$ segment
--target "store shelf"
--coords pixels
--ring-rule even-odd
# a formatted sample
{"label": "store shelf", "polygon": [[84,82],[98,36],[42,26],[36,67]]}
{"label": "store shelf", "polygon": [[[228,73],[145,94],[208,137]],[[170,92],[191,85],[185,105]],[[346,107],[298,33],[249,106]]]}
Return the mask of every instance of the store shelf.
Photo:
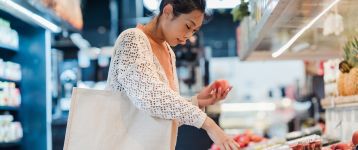
{"label": "store shelf", "polygon": [[326,132],[327,134],[328,132],[331,137],[335,137],[340,140],[343,141],[347,141],[351,140],[352,136],[352,133],[357,130],[358,130],[358,95],[353,96],[335,97],[327,98],[321,101],[322,106],[326,109],[325,113],[326,123]]}
{"label": "store shelf", "polygon": [[273,26],[280,18],[285,17],[284,15],[283,15],[286,9],[290,4],[294,2],[295,1],[289,0],[275,0],[271,2],[270,3],[267,10],[265,10],[264,14],[263,14],[261,19],[254,27],[249,29],[248,36],[248,42],[245,50],[240,50],[240,55],[239,55],[241,60],[245,60],[258,46],[260,43],[268,33],[272,30]]}
{"label": "store shelf", "polygon": [[[261,18],[257,23],[254,15],[240,21],[239,38],[238,54],[241,60],[293,60],[302,59],[306,60],[305,56],[310,57],[307,59],[320,59],[322,60],[336,58],[340,58],[342,54],[342,46],[350,35],[349,31],[354,30],[358,23],[349,20],[354,20],[358,13],[353,9],[357,7],[356,1],[349,0],[338,2],[334,8],[345,20],[343,24],[344,31],[335,36],[324,35],[322,28],[324,20],[325,22],[327,17],[319,17],[321,13],[332,4],[333,1],[319,1],[315,2],[307,1],[283,0],[272,0],[267,8],[265,9]],[[278,57],[273,58],[272,53],[281,49],[282,47],[286,50]],[[317,16],[319,20],[318,19],[311,27],[310,24]],[[308,30],[301,30],[305,27],[309,27]],[[301,35],[299,31],[304,31]]]}
{"label": "store shelf", "polygon": [[[51,62],[49,59],[51,51],[48,41],[51,41],[51,33],[48,25],[51,24],[51,20],[44,21],[40,19],[34,20],[34,16],[41,17],[42,15],[32,10],[36,9],[26,9],[29,4],[24,1],[17,1],[0,0],[0,17],[10,22],[12,29],[18,32],[20,43],[18,52],[5,51],[3,52],[0,48],[0,56],[4,61],[17,63],[21,66],[21,70],[26,70],[21,77],[21,81],[16,85],[21,92],[21,101],[23,102],[18,110],[11,108],[5,108],[15,110],[10,112],[21,125],[25,132],[23,132],[23,139],[19,142],[5,143],[1,146],[14,146],[16,147],[4,148],[0,148],[1,149],[18,149],[20,148],[24,150],[46,150],[49,144],[51,144],[51,129],[47,122],[51,122],[47,116],[51,115],[51,105],[49,105],[51,92],[49,85],[50,80],[48,80],[51,75],[51,71],[49,67]],[[10,80],[0,79],[3,81],[12,81]],[[47,27],[43,26],[47,22]],[[37,23],[43,23],[42,25]]]}
{"label": "store shelf", "polygon": [[358,95],[353,95],[355,96],[348,96],[334,97],[326,98],[323,100],[321,102],[322,107],[326,109],[338,107],[340,108],[345,107],[353,107],[358,106]]}
{"label": "store shelf", "polygon": [[11,106],[0,106],[0,111],[18,111],[19,109],[19,107]]}
{"label": "store shelf", "polygon": [[19,140],[17,141],[5,143],[1,143],[0,141],[0,149],[3,148],[7,148],[19,146],[21,145],[21,140]]}
{"label": "store shelf", "polygon": [[3,82],[13,82],[17,84],[21,83],[20,82],[20,81],[11,80],[0,77],[0,81]]}
{"label": "store shelf", "polygon": [[0,51],[4,51],[5,49],[5,51],[14,52],[18,52],[18,48],[13,47],[3,44],[0,43]]}
{"label": "store shelf", "polygon": [[332,59],[340,57],[342,53],[340,51],[334,50],[329,50],[325,49],[327,50],[317,50],[298,52],[296,53],[292,52],[288,52],[283,54],[279,57],[278,58],[274,58],[271,56],[271,52],[265,51],[258,51],[252,52],[250,56],[247,57],[245,61],[261,61],[280,60],[309,60],[328,59]]}

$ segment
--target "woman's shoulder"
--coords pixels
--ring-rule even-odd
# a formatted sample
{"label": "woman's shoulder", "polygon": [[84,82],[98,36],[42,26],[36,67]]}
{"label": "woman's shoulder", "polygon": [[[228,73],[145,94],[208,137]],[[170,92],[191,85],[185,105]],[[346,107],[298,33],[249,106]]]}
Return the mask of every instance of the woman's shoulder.
{"label": "woman's shoulder", "polygon": [[[123,52],[128,50],[137,49],[137,50],[130,52],[140,52],[144,51],[144,49],[150,45],[149,41],[145,34],[141,29],[135,28],[131,28],[124,30],[118,37],[115,43],[114,48]],[[136,43],[134,44],[129,44],[131,43]]]}
{"label": "woman's shoulder", "polygon": [[139,42],[145,45],[148,45],[149,43],[149,41],[145,34],[144,35],[143,31],[137,28],[130,28],[125,30],[118,36],[118,37],[115,43],[114,47],[118,47],[122,45],[123,43],[124,42],[137,43]]}
{"label": "woman's shoulder", "polygon": [[135,28],[130,28],[128,29],[127,29],[121,32],[121,35],[120,33],[119,38],[132,37],[145,37],[145,35],[141,29]]}

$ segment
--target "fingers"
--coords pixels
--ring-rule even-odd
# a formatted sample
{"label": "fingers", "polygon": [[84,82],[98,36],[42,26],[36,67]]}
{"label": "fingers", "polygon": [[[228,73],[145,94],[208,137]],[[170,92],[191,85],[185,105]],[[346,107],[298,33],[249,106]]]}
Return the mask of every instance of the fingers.
{"label": "fingers", "polygon": [[216,89],[214,89],[210,94],[213,96],[210,98],[216,100],[218,95],[217,92],[218,94],[218,90]]}
{"label": "fingers", "polygon": [[220,146],[219,146],[221,150],[239,150],[240,148],[240,147],[235,141],[231,140],[230,142],[225,142],[227,143],[220,144]]}
{"label": "fingers", "polygon": [[218,88],[217,97],[219,99],[221,99],[224,91],[223,91],[222,87],[220,87]]}
{"label": "fingers", "polygon": [[232,87],[230,87],[224,91],[222,89],[218,91],[220,92],[216,93],[218,94],[217,98],[219,99],[217,100],[221,100],[225,99],[229,92],[231,91]]}
{"label": "fingers", "polygon": [[225,150],[231,150],[229,143],[224,143]]}
{"label": "fingers", "polygon": [[212,90],[213,90],[217,89],[218,85],[217,81],[214,81],[213,83],[209,85],[209,89]]}
{"label": "fingers", "polygon": [[212,88],[210,94],[213,95],[217,93],[217,89],[215,87],[213,90]]}
{"label": "fingers", "polygon": [[221,144],[219,145],[220,149],[221,150],[225,150],[226,149],[224,145],[225,144]]}
{"label": "fingers", "polygon": [[234,150],[239,150],[240,148],[240,146],[234,141],[233,140],[230,144],[231,149]]}
{"label": "fingers", "polygon": [[222,96],[223,99],[225,99],[228,94],[232,89],[234,87],[229,87],[231,88],[226,89]]}
{"label": "fingers", "polygon": [[219,101],[225,99],[229,92],[231,91],[232,87],[229,88],[224,91],[221,87],[217,89],[213,89],[210,94],[211,94],[211,96],[208,100],[212,101],[211,102],[211,104],[214,104]]}
{"label": "fingers", "polygon": [[241,148],[239,144],[238,143],[234,141],[235,146],[239,149]]}

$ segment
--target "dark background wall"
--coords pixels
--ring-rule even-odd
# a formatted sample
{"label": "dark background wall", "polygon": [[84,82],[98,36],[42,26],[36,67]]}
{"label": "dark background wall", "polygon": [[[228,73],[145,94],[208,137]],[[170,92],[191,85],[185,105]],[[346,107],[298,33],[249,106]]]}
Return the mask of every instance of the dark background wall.
{"label": "dark background wall", "polygon": [[[105,46],[112,45],[113,41],[116,37],[110,37],[111,32],[115,32],[114,34],[118,36],[120,32],[128,28],[133,27],[138,23],[143,23],[151,19],[147,16],[153,15],[140,4],[133,0],[123,0],[117,1],[117,7],[118,11],[110,11],[110,2],[114,0],[84,0],[83,3],[84,29],[82,32],[84,37],[90,42],[92,46],[100,47]],[[204,46],[210,46],[213,50],[213,56],[216,57],[236,56],[236,31],[237,23],[232,22],[232,17],[229,10],[214,10],[210,21],[202,27],[201,32],[203,36]],[[136,14],[139,9],[143,9],[139,12],[143,12],[141,16]],[[117,19],[112,19],[115,23],[111,22],[111,16],[117,16]],[[118,26],[111,28],[111,24]]]}

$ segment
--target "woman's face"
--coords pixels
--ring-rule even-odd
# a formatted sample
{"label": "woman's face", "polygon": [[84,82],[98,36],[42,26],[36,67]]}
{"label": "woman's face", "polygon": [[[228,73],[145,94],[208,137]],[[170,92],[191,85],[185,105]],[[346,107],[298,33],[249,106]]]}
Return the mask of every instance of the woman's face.
{"label": "woman's face", "polygon": [[179,44],[180,44],[184,45],[189,38],[196,32],[198,31],[202,24],[204,17],[204,13],[198,10],[195,10],[187,14],[182,14],[176,17],[174,17],[173,13],[173,9],[171,5],[168,5],[164,7],[162,16],[160,16],[164,18],[161,21],[161,27],[163,31],[164,39],[165,37],[166,42],[168,42],[170,46],[175,46]]}

